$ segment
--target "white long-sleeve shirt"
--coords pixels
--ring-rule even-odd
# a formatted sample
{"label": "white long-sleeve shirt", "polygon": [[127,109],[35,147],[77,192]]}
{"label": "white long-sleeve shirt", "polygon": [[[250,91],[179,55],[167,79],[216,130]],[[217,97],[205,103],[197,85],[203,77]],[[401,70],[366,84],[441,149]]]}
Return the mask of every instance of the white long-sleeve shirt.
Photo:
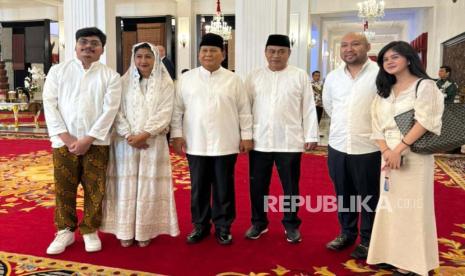
{"label": "white long-sleeve shirt", "polygon": [[303,152],[305,142],[318,142],[318,127],[313,92],[307,73],[305,71],[293,66],[288,65],[286,68],[280,71],[272,71],[267,67],[258,69],[249,74],[246,80],[246,86],[252,106],[254,150],[268,152]]}
{"label": "white long-sleeve shirt", "polygon": [[202,67],[198,67],[183,74],[176,85],[176,94],[175,105],[171,125],[171,137],[184,137],[186,141],[186,150],[188,154],[206,156],[217,156],[238,153],[240,140],[252,139],[252,118],[249,100],[240,77],[233,73],[221,67],[212,73]]}
{"label": "white long-sleeve shirt", "polygon": [[58,148],[65,145],[58,135],[67,132],[79,139],[88,135],[95,138],[94,145],[110,145],[110,130],[120,105],[121,92],[120,77],[114,70],[99,62],[94,62],[87,71],[85,70],[80,60],[75,59],[53,66],[50,70],[44,85],[43,100],[45,117],[50,138],[53,148]]}
{"label": "white long-sleeve shirt", "polygon": [[326,112],[331,118],[329,137],[329,145],[338,151],[350,154],[364,154],[374,152],[379,150],[374,141],[369,139],[372,133],[371,120],[371,105],[377,91],[376,84],[376,78],[379,68],[376,63],[368,59],[356,77],[352,78],[351,74],[347,70],[346,65],[341,66],[328,74],[323,89],[323,105]]}

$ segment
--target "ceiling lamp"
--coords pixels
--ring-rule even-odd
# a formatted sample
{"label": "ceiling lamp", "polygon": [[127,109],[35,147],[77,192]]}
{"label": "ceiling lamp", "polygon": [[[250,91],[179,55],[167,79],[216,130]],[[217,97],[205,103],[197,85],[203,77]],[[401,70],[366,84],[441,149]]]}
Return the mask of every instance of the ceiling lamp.
{"label": "ceiling lamp", "polygon": [[384,1],[374,0],[365,0],[367,1],[358,2],[358,17],[359,17],[364,21],[374,21],[380,18],[384,17],[385,13],[384,14],[385,5]]}
{"label": "ceiling lamp", "polygon": [[369,29],[369,25],[368,21],[365,21],[363,27],[363,32],[360,33],[363,34],[369,42],[373,41],[374,37],[375,39],[376,33],[374,31],[370,31]]}
{"label": "ceiling lamp", "polygon": [[216,13],[213,18],[213,19],[210,23],[210,25],[206,25],[205,28],[206,33],[214,33],[219,35],[222,36],[224,40],[229,40],[231,37],[231,26],[228,26],[227,22],[224,19],[224,17],[221,11],[220,2],[220,0],[217,0],[217,6]]}
{"label": "ceiling lamp", "polygon": [[363,33],[369,42],[373,41],[376,35],[377,34],[373,31],[371,31],[365,30],[367,31],[363,31]]}

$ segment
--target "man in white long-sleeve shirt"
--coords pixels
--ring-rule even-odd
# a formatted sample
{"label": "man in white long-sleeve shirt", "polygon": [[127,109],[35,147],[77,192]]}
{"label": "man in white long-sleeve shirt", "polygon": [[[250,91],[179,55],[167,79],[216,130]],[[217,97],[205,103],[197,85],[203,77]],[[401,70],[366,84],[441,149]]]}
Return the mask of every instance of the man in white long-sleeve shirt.
{"label": "man in white long-sleeve shirt", "polygon": [[[64,251],[66,247],[74,242],[75,238],[74,232],[78,227],[84,239],[86,252],[92,252],[101,250],[101,243],[97,233],[102,219],[102,204],[105,188],[106,168],[109,156],[110,130],[119,107],[121,94],[120,77],[114,70],[99,62],[99,58],[103,54],[106,37],[102,31],[96,28],[84,28],[76,31],[76,58],[52,67],[49,72],[44,87],[43,99],[46,122],[53,150],[56,205],[55,210],[55,224],[58,230],[54,240],[47,249],[47,254],[58,254]],[[76,203],[77,189],[80,182],[84,190],[84,215],[79,227],[76,212]]]}
{"label": "man in white long-sleeve shirt", "polygon": [[252,225],[247,231],[245,237],[251,239],[257,239],[264,233],[268,231],[268,221],[265,209],[265,197],[268,196],[273,165],[276,164],[285,196],[283,206],[288,206],[289,210],[284,210],[283,224],[287,241],[293,243],[301,242],[301,236],[298,229],[301,223],[297,215],[298,208],[292,204],[297,202],[299,194],[299,186],[301,158],[303,150],[310,150],[315,148],[318,140],[318,128],[316,112],[312,89],[308,75],[305,71],[287,64],[291,52],[289,37],[284,35],[274,34],[269,36],[265,49],[265,54],[268,64],[267,66],[254,71],[249,74],[246,81],[246,87],[251,101],[254,125],[253,132],[254,150],[249,153],[250,190],[252,215]]}
{"label": "man in white long-sleeve shirt", "polygon": [[189,71],[182,75],[177,85],[175,104],[171,126],[171,135],[175,152],[179,154],[187,153],[191,179],[191,212],[194,229],[187,237],[187,243],[197,243],[210,234],[211,221],[215,226],[217,242],[221,244],[230,244],[232,240],[230,228],[235,216],[234,175],[234,169],[238,152],[248,152],[252,147],[252,119],[249,100],[240,77],[220,66],[224,58],[223,41],[221,36],[210,33],[204,36],[200,44],[199,59],[201,66]]}
{"label": "man in white long-sleeve shirt", "polygon": [[[331,119],[329,135],[328,158],[329,173],[335,188],[338,199],[338,206],[342,206],[346,209],[352,208],[358,195],[372,210],[361,209],[360,237],[360,243],[350,255],[358,259],[365,259],[367,255],[377,202],[379,197],[379,183],[381,163],[381,155],[376,145],[370,138],[372,132],[371,121],[371,104],[377,92],[375,81],[379,69],[376,63],[368,59],[367,53],[370,49],[370,45],[364,35],[356,33],[348,33],[342,38],[340,52],[341,58],[345,63],[327,76],[323,90],[323,107]],[[351,246],[355,241],[359,233],[358,228],[358,220],[359,214],[358,210],[338,210],[338,217],[342,233],[326,245],[328,249],[338,251]]]}

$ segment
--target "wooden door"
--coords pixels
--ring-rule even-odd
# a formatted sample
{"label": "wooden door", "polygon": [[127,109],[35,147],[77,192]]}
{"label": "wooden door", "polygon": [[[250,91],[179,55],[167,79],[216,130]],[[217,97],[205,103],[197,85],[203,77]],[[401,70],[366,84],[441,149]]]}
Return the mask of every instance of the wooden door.
{"label": "wooden door", "polygon": [[163,45],[166,49],[165,28],[165,23],[141,23],[137,24],[137,42],[148,42],[153,44],[154,45]]}
{"label": "wooden door", "polygon": [[138,23],[137,26],[137,30],[133,31],[126,31],[122,32],[122,52],[123,68],[122,73],[124,74],[130,66],[132,50],[133,45],[140,42],[148,42],[154,45],[164,45],[166,49],[165,23]]}
{"label": "wooden door", "polygon": [[133,45],[137,43],[137,32],[133,32],[127,31],[122,33],[122,47],[123,65],[123,69],[122,73],[124,74],[130,66],[132,49]]}

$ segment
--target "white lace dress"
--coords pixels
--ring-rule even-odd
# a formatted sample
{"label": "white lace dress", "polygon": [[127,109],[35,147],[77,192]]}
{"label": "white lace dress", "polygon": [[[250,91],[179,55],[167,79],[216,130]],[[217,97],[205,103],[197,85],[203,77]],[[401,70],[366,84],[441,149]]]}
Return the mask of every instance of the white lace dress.
{"label": "white lace dress", "polygon": [[[101,231],[115,234],[118,239],[143,241],[151,239],[161,234],[167,234],[173,236],[179,235],[179,231],[173,189],[169,150],[166,135],[166,129],[170,123],[174,100],[173,84],[168,74],[164,69],[160,74],[162,78],[145,79],[140,82],[137,70],[125,75],[122,79],[123,94],[120,112],[115,122],[116,132],[113,137],[107,176],[106,193],[103,206],[103,219]],[[152,135],[147,141],[150,147],[142,151],[129,145],[125,138],[130,134],[136,134],[146,130]]]}

